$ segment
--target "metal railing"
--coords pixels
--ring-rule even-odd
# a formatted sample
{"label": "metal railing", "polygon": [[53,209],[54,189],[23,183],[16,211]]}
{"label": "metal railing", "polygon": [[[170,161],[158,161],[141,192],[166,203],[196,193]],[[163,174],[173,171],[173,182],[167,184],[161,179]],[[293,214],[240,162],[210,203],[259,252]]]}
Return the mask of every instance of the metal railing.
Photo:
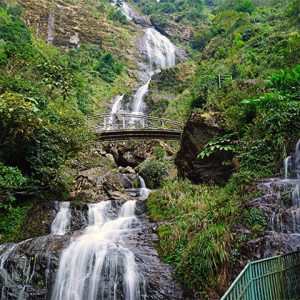
{"label": "metal railing", "polygon": [[300,251],[292,253],[249,262],[232,284],[228,290],[220,300],[236,300],[240,299],[247,300],[292,300],[300,299]]}
{"label": "metal railing", "polygon": [[179,131],[183,131],[183,124],[179,122],[157,117],[149,116],[141,114],[101,114],[103,115],[98,115],[88,118],[94,122],[92,126],[93,126],[94,130],[102,132],[110,131],[133,130],[145,129],[146,130],[160,130]]}

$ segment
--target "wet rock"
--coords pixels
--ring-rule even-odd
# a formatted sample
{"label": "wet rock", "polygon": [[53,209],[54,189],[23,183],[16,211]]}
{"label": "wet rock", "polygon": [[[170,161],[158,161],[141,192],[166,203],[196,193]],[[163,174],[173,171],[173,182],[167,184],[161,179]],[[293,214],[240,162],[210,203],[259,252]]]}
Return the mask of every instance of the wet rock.
{"label": "wet rock", "polygon": [[126,194],[122,193],[118,191],[113,191],[115,192],[110,193],[110,199],[115,200],[124,200],[126,201],[133,200],[133,198]]}
{"label": "wet rock", "polygon": [[153,25],[156,29],[157,30],[164,35],[172,39],[178,39],[182,42],[188,42],[192,41],[194,32],[192,28],[187,26],[182,26],[181,27],[180,22],[176,22],[176,20],[170,20],[170,18],[168,15],[168,22],[166,23],[162,23],[161,21],[161,17],[157,17],[151,16],[151,21]]}
{"label": "wet rock", "polygon": [[188,59],[188,54],[186,50],[182,48],[176,48],[176,58],[177,62],[181,63],[187,61]]}
{"label": "wet rock", "polygon": [[119,167],[118,169],[119,173],[126,174],[135,174],[136,172],[132,167],[128,166],[127,167],[123,168],[125,167]]}
{"label": "wet rock", "polygon": [[0,288],[3,286],[2,292],[5,299],[27,299],[31,300],[40,299],[44,299],[47,292],[51,287],[54,281],[56,269],[58,268],[59,254],[69,238],[68,236],[51,236],[49,235],[27,240],[18,244],[8,244],[0,246],[0,253],[4,269],[0,269]]}
{"label": "wet rock", "polygon": [[[268,223],[264,232],[254,234],[250,229],[246,229],[241,225],[236,229],[236,233],[240,236],[243,235],[247,237],[247,241],[240,250],[241,255],[240,264],[238,270],[240,271],[245,265],[248,260],[256,260],[273,256],[289,253],[300,249],[300,210],[299,205],[293,203],[292,198],[293,192],[297,184],[297,180],[290,180],[288,181],[277,178],[272,178],[263,180],[257,182],[257,188],[263,194],[249,202],[247,204],[248,209],[256,208],[264,212]],[[239,274],[237,271],[235,275]]]}
{"label": "wet rock", "polygon": [[166,150],[168,155],[173,155],[172,151],[168,145],[160,141],[136,141],[134,142],[127,142],[109,143],[103,144],[103,148],[107,153],[111,153],[113,155],[114,159],[118,166],[126,167],[129,166],[133,168],[137,166],[142,162],[153,155],[153,147],[161,147]]}
{"label": "wet rock", "polygon": [[137,24],[142,26],[143,27],[151,27],[152,25],[152,23],[149,16],[134,16],[132,20],[133,20],[133,22]]}
{"label": "wet rock", "polygon": [[[78,238],[83,234],[83,230],[78,230],[64,236],[54,236],[50,235],[28,240],[18,244],[8,244],[0,246],[0,255],[4,268],[0,270],[0,290],[3,286],[3,294],[5,298],[10,300],[24,298],[31,300],[42,299],[50,299],[51,291],[54,285],[55,278],[58,268],[62,250],[67,247],[70,241],[70,236],[73,239]],[[166,300],[187,299],[184,295],[182,287],[172,278],[172,268],[168,265],[161,262],[157,252],[152,245],[157,240],[157,236],[151,232],[155,225],[149,222],[146,212],[146,201],[138,201],[137,208],[137,214],[139,221],[138,228],[130,233],[126,241],[126,245],[135,255],[135,259],[146,283],[144,288],[147,294],[147,299],[152,300]],[[124,200],[112,201],[110,214],[113,219],[117,216]],[[88,208],[85,204],[80,206],[75,207],[84,214]],[[118,264],[118,272],[124,273],[124,265]],[[122,290],[120,290],[118,299],[124,299],[124,295]],[[107,276],[103,280],[110,280]]]}
{"label": "wet rock", "polygon": [[203,150],[206,144],[215,136],[224,134],[224,132],[219,124],[218,117],[216,114],[212,113],[203,114],[193,113],[188,120],[184,129],[181,141],[181,147],[175,159],[175,163],[177,167],[180,177],[186,177],[195,183],[208,182],[225,183],[229,178],[233,171],[233,166],[224,165],[224,161],[231,161],[233,157],[233,154],[229,152],[217,151],[207,158],[201,159],[196,156]]}

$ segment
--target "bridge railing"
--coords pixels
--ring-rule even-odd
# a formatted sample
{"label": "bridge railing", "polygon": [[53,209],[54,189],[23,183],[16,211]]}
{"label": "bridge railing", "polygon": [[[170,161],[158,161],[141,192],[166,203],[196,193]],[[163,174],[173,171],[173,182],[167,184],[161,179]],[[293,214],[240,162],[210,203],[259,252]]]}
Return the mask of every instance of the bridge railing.
{"label": "bridge railing", "polygon": [[98,131],[104,132],[109,131],[136,130],[140,129],[155,130],[183,131],[183,124],[179,122],[161,118],[139,114],[103,114],[90,117],[89,119],[93,120],[93,128]]}
{"label": "bridge railing", "polygon": [[300,250],[289,254],[267,258],[265,259],[249,262],[232,284],[228,290],[220,300],[236,300],[240,299],[247,300],[287,300],[300,299]]}

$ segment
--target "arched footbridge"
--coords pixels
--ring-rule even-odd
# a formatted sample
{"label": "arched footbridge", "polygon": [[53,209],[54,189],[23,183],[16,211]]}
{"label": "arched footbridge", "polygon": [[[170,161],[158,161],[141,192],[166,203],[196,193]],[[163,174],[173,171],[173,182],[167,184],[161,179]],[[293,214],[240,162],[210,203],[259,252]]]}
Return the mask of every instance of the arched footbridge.
{"label": "arched footbridge", "polygon": [[147,139],[158,140],[156,139],[171,140],[179,140],[183,130],[183,124],[179,122],[161,118],[139,114],[101,114],[89,118],[94,132],[98,135],[100,140],[105,141],[126,140]]}

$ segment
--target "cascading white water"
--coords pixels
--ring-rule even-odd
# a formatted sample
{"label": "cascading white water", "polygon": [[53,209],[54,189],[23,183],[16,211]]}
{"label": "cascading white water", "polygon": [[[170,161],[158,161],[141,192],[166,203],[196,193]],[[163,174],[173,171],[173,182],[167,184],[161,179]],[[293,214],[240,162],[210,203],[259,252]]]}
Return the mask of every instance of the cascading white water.
{"label": "cascading white water", "polygon": [[8,272],[5,267],[5,263],[8,258],[10,255],[15,249],[17,245],[18,244],[3,244],[5,245],[0,245],[0,278],[2,278],[3,285],[4,286],[0,287],[1,294],[0,292],[0,299],[5,299],[4,290],[4,288],[7,284],[8,279],[9,281],[9,276]]}
{"label": "cascading white water", "polygon": [[135,16],[135,13],[133,9],[131,9],[131,8],[126,2],[122,2],[121,5],[118,5],[116,0],[113,0],[112,5],[121,10],[122,13],[126,16],[128,20],[132,20]]}
{"label": "cascading white water", "polygon": [[139,88],[133,97],[132,112],[134,114],[139,114],[143,113],[144,109],[144,99],[149,89],[150,80],[148,80],[147,83]]}
{"label": "cascading white water", "polygon": [[70,206],[70,202],[59,202],[59,210],[56,216],[51,225],[51,234],[56,235],[64,235],[70,229],[71,215]]}
{"label": "cascading white water", "polygon": [[289,176],[289,164],[291,160],[291,156],[289,156],[285,158],[284,161],[284,179],[286,179],[287,180]]}
{"label": "cascading white water", "polygon": [[147,199],[150,193],[150,189],[147,188],[145,182],[143,178],[139,176],[140,184],[140,198],[143,200]]}
{"label": "cascading white water", "polygon": [[149,72],[159,72],[162,68],[175,66],[176,62],[176,48],[174,44],[166,37],[153,28],[151,27],[145,29],[144,42],[145,47],[149,65]]}
{"label": "cascading white water", "polygon": [[110,116],[108,120],[108,124],[105,124],[105,126],[108,125],[108,128],[112,128],[111,124],[112,125],[114,121],[115,115],[119,110],[121,106],[121,103],[124,97],[124,95],[117,95],[119,96],[115,96],[113,100],[113,105],[110,112]]}
{"label": "cascading white water", "polygon": [[133,253],[126,247],[125,243],[127,238],[135,229],[138,224],[137,218],[134,213],[136,201],[126,201],[121,208],[117,218],[113,219],[110,214],[111,210],[111,201],[105,201],[97,204],[89,204],[88,221],[89,225],[85,230],[84,234],[78,238],[74,239],[71,243],[62,253],[53,291],[52,300],[96,300],[100,299],[111,300],[119,299],[134,300],[144,299],[145,296],[143,279],[138,270]]}
{"label": "cascading white water", "polygon": [[[144,29],[144,36],[142,41],[143,49],[142,51],[145,55],[147,60],[145,66],[146,72],[148,76],[147,80],[136,92],[133,97],[133,100],[131,108],[131,112],[134,114],[144,114],[146,106],[144,100],[149,90],[149,85],[151,81],[152,76],[156,73],[160,72],[162,68],[169,67],[173,67],[176,63],[176,46],[166,37],[159,32],[153,27],[149,27]],[[115,0],[111,3],[117,8],[130,20],[131,20],[136,16],[134,10],[125,2],[123,0],[121,4]],[[134,118],[135,117],[130,119],[129,123],[132,127],[138,119]],[[110,121],[110,123],[113,119],[113,115]]]}
{"label": "cascading white water", "polygon": [[149,76],[149,80],[142,86],[138,89],[133,98],[132,109],[132,113],[140,114],[145,112],[145,106],[144,99],[148,92],[152,76],[156,73],[160,72],[162,68],[175,66],[176,62],[176,47],[168,38],[164,36],[155,29],[151,27],[144,29],[143,45],[145,49],[147,60],[146,68]]}
{"label": "cascading white water", "polygon": [[292,190],[292,194],[293,206],[296,207],[300,207],[300,191],[299,184],[296,184],[296,185],[293,191]]}

